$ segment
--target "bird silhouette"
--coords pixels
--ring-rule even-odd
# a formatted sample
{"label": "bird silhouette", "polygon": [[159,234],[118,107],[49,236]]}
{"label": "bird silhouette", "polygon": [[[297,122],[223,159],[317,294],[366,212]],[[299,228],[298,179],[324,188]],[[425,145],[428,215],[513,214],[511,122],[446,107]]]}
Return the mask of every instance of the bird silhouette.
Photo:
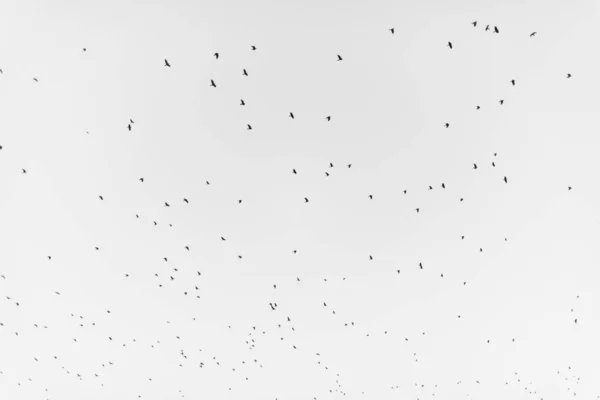
{"label": "bird silhouette", "polygon": [[247,69],[243,69],[243,74],[244,76],[248,76],[248,74],[246,70]]}
{"label": "bird silhouette", "polygon": [[495,26],[494,27],[494,31],[495,33],[499,33],[499,29]]}
{"label": "bird silhouette", "polygon": [[241,99],[241,103],[240,104],[241,106],[245,106],[245,103],[243,99]]}
{"label": "bird silhouette", "polygon": [[253,51],[257,50],[257,47],[253,45],[251,47],[252,52]]}
{"label": "bird silhouette", "polygon": [[454,49],[453,48],[452,42],[448,42],[447,45],[450,49]]}
{"label": "bird silhouette", "polygon": [[171,67],[171,66],[168,61],[167,59],[164,60],[165,66],[166,67]]}
{"label": "bird silhouette", "polygon": [[210,86],[213,87],[217,88],[215,87],[217,87],[214,81],[215,80],[210,79],[212,80],[209,82],[211,82]]}
{"label": "bird silhouette", "polygon": [[395,29],[394,28],[390,28],[389,30],[393,35],[395,33]]}
{"label": "bird silhouette", "polygon": [[530,35],[530,37],[532,37],[536,36],[537,32],[532,32]]}
{"label": "bird silhouette", "polygon": [[213,57],[214,56],[217,60],[219,58],[219,54],[218,52],[214,53]]}
{"label": "bird silhouette", "polygon": [[339,55],[337,55],[337,61],[342,61],[343,60],[341,56]]}

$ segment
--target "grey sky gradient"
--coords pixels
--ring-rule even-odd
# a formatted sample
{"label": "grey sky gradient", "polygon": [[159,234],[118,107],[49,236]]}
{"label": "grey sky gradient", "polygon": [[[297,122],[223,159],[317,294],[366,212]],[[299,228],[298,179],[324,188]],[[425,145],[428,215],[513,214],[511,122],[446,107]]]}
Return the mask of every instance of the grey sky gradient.
{"label": "grey sky gradient", "polygon": [[[597,55],[600,3],[593,1],[252,1],[18,1],[0,2],[0,275],[0,399],[271,399],[538,399],[595,398],[600,395],[597,339],[600,335],[598,173],[600,60]],[[486,24],[500,28],[500,34],[483,31]]]}

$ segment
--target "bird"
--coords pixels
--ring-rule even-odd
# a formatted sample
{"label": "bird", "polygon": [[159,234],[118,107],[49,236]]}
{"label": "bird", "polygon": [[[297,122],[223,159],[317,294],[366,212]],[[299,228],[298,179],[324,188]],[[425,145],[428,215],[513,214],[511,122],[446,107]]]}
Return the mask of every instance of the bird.
{"label": "bird", "polygon": [[513,79],[512,78],[511,82],[514,87],[515,85],[515,80]]}
{"label": "bird", "polygon": [[536,33],[535,31],[531,33],[530,36],[531,37],[532,37],[536,36],[537,32]]}
{"label": "bird", "polygon": [[390,28],[389,30],[393,35],[395,32],[395,28]]}
{"label": "bird", "polygon": [[22,174],[26,174],[27,172],[27,170],[26,169],[22,169]]}
{"label": "bird", "polygon": [[217,59],[219,58],[219,53],[217,52],[212,55]]}
{"label": "bird", "polygon": [[326,119],[327,121],[331,121],[331,116],[327,116]]}
{"label": "bird", "polygon": [[495,26],[494,27],[494,31],[495,33],[499,33],[499,29]]}
{"label": "bird", "polygon": [[164,60],[165,64],[165,67],[171,67],[171,66],[168,61],[167,59]]}
{"label": "bird", "polygon": [[505,100],[499,100],[500,105],[503,105],[504,101]]}
{"label": "bird", "polygon": [[371,194],[368,195],[369,199],[373,200],[371,199],[373,199],[373,195]]}
{"label": "bird", "polygon": [[473,169],[477,169],[477,167],[478,169],[477,164],[473,164]]}
{"label": "bird", "polygon": [[487,25],[485,29],[485,31],[488,31],[490,28],[489,29],[490,25]]}
{"label": "bird", "polygon": [[309,199],[305,197],[304,199],[306,204],[307,203],[309,202]]}
{"label": "bird", "polygon": [[450,49],[454,49],[453,48],[452,42],[448,42],[447,45]]}
{"label": "bird", "polygon": [[507,178],[505,175],[503,179],[506,184],[507,182]]}
{"label": "bird", "polygon": [[251,47],[252,52],[253,51],[257,50],[257,47],[253,45]]}
{"label": "bird", "polygon": [[241,106],[245,106],[245,103],[243,99],[241,99],[241,103],[240,104]]}
{"label": "bird", "polygon": [[450,124],[449,123],[445,123],[445,127],[448,128],[449,128]]}
{"label": "bird", "polygon": [[297,174],[297,173],[296,169],[293,169],[292,172],[293,174]]}
{"label": "bird", "polygon": [[130,132],[132,129],[131,123],[130,125],[129,123],[127,127]]}
{"label": "bird", "polygon": [[569,73],[567,73],[567,80],[569,77],[570,79],[572,75]]}
{"label": "bird", "polygon": [[38,79],[34,77],[33,79],[35,82],[39,82],[39,80]]}
{"label": "bird", "polygon": [[188,205],[189,203],[189,202],[187,198],[183,198],[183,202],[187,203]]}
{"label": "bird", "polygon": [[292,111],[291,113],[290,111],[289,116],[291,119],[294,119],[294,115]]}
{"label": "bird", "polygon": [[170,205],[166,202],[164,203],[165,207],[170,207]]}
{"label": "bird", "polygon": [[477,21],[473,21],[472,24],[475,28],[477,25]]}
{"label": "bird", "polygon": [[217,87],[214,81],[214,80],[211,79],[211,85],[209,86],[214,87],[216,88]]}
{"label": "bird", "polygon": [[476,110],[479,110],[480,108],[480,106],[476,106]]}
{"label": "bird", "polygon": [[343,60],[341,56],[338,54],[337,57],[337,61],[342,61]]}
{"label": "bird", "polygon": [[98,196],[100,200],[104,200],[103,196],[100,195]]}
{"label": "bird", "polygon": [[248,76],[248,74],[246,70],[247,69],[243,69],[243,74],[244,76]]}
{"label": "bird", "polygon": [[247,124],[247,130],[252,130],[252,126],[249,124]]}

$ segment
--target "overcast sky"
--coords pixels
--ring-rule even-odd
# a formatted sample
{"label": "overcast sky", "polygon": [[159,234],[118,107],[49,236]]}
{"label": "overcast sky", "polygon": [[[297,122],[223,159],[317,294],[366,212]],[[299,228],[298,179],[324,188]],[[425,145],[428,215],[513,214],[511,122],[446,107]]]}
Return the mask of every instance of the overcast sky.
{"label": "overcast sky", "polygon": [[600,281],[599,96],[600,3],[591,0],[483,1],[229,1],[57,1],[5,0],[0,5],[0,398],[5,399],[265,399],[537,399],[596,398],[599,394]]}

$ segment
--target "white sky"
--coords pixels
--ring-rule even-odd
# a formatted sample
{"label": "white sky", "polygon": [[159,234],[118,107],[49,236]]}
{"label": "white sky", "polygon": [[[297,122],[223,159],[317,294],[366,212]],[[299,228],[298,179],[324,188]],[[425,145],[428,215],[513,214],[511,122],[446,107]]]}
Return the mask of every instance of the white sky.
{"label": "white sky", "polygon": [[[599,238],[599,72],[600,3],[593,1],[266,1],[58,1],[6,0],[0,3],[0,270],[0,399],[274,399],[537,399],[596,398],[600,393],[600,349]],[[500,28],[500,34],[483,31],[486,24]]]}

